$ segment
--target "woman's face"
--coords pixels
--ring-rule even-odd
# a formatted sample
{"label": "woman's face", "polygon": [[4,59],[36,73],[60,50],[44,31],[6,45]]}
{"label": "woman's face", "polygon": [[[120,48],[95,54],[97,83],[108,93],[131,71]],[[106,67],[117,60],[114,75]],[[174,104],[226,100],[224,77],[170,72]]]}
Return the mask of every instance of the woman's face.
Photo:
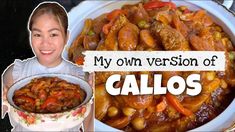
{"label": "woman's face", "polygon": [[47,67],[53,67],[58,65],[61,61],[62,60],[61,55],[62,52],[67,40],[67,36],[64,32],[64,28],[61,25],[55,18],[53,15],[48,14],[44,14],[39,16],[34,20],[34,21],[32,25],[31,34],[31,41],[33,50],[37,57],[39,62],[43,65]]}

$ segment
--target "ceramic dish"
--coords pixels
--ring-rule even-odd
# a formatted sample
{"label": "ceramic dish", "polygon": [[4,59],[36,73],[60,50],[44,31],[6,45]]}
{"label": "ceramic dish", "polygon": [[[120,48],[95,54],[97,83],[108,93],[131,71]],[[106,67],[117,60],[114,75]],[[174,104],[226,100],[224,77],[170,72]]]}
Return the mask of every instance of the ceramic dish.
{"label": "ceramic dish", "polygon": [[[11,116],[16,123],[19,123],[24,127],[29,130],[47,130],[45,131],[51,130],[56,131],[61,130],[65,130],[69,128],[72,128],[76,126],[81,125],[86,116],[90,113],[91,106],[92,90],[90,86],[87,82],[80,78],[73,76],[65,74],[38,74],[40,75],[36,75],[28,77],[18,81],[12,85],[7,94],[7,98],[9,103],[11,106],[11,112],[9,113],[13,116]],[[28,112],[22,109],[15,105],[12,98],[14,94],[14,91],[21,88],[27,84],[33,79],[35,78],[39,78],[42,77],[57,77],[64,80],[68,81],[68,82],[80,85],[81,89],[85,90],[86,96],[84,100],[80,105],[75,107],[75,108],[62,112],[46,114],[40,113],[36,113]]]}

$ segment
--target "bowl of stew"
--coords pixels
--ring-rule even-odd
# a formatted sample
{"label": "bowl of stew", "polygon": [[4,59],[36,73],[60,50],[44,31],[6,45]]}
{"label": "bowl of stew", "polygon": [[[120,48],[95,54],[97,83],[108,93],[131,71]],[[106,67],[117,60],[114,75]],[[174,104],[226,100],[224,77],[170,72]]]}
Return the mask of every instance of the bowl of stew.
{"label": "bowl of stew", "polygon": [[[226,67],[225,72],[216,71],[168,72],[150,72],[146,71],[142,72],[95,72],[95,126],[97,131],[184,131],[190,130],[199,131],[222,131],[229,127],[235,120],[233,107],[235,107],[234,92],[235,71],[233,67],[234,63],[234,54],[235,32],[231,30],[235,28],[235,19],[233,14],[217,3],[210,1],[205,2],[195,1],[150,2],[146,1],[113,1],[109,2],[105,1],[84,1],[69,13],[71,37],[67,50],[63,55],[72,61],[81,65],[84,56],[80,53],[87,50],[106,51],[118,50],[123,51],[178,51],[224,51],[226,56]],[[173,75],[178,75],[185,77],[193,73],[197,73],[201,75],[202,92],[197,96],[191,97],[183,94],[178,96],[174,96],[169,94],[157,96],[153,95],[135,96],[130,95],[126,96],[110,96],[105,89],[105,82],[108,77],[116,73],[120,74],[124,76],[127,74],[135,74],[137,79],[141,73],[147,74],[151,77],[154,74],[162,74],[165,82]],[[121,86],[123,82],[121,81],[116,85]]]}
{"label": "bowl of stew", "polygon": [[81,125],[86,116],[89,114],[91,106],[92,90],[89,84],[84,80],[80,78],[71,75],[65,74],[40,74],[28,77],[27,77],[18,81],[11,86],[7,94],[7,98],[12,110],[9,114],[11,114],[14,121],[21,124],[24,127],[29,130],[54,130],[52,131],[61,130],[65,130],[76,126]]}

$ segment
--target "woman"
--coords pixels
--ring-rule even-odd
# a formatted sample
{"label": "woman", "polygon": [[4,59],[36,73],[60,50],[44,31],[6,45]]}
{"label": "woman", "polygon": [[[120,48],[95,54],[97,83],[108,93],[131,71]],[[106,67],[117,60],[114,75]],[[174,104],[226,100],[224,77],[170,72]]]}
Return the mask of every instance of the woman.
{"label": "woman", "polygon": [[[65,45],[67,42],[69,36],[68,27],[68,19],[67,14],[64,8],[57,3],[53,2],[48,3],[42,3],[36,7],[29,18],[28,27],[30,34],[30,43],[33,51],[36,56],[23,61],[17,59],[17,60],[5,70],[2,81],[3,85],[3,93],[4,99],[3,101],[5,113],[10,104],[7,104],[6,98],[6,94],[10,86],[15,82],[21,79],[32,75],[44,73],[59,73],[70,74],[81,78],[85,78],[85,74],[82,69],[71,63],[63,59],[61,55]],[[11,122],[14,127],[14,130],[19,131],[23,131],[26,129],[16,124],[10,115]],[[79,130],[79,128],[73,128],[70,130]]]}

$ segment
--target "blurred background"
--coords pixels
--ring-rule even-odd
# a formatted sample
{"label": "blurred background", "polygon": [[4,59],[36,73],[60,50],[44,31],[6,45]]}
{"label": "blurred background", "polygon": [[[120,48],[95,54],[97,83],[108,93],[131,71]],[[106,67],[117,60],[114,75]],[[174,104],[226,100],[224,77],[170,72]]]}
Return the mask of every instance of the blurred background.
{"label": "blurred background", "polygon": [[[31,49],[29,42],[29,37],[27,27],[28,17],[29,19],[30,14],[35,7],[41,2],[46,1],[44,0],[1,0],[0,9],[0,42],[1,46],[0,51],[0,74],[4,73],[3,72],[7,67],[9,65],[14,62],[15,59],[20,59],[22,60],[34,56]],[[71,8],[75,6],[81,2],[81,0],[50,0],[52,1],[56,1],[63,5],[67,11],[68,13],[71,9]],[[6,115],[5,118],[0,121],[0,131],[3,132],[7,131],[11,131],[12,126],[10,124],[8,115]],[[235,1],[230,9],[235,11]],[[218,0],[221,2],[224,0]]]}

